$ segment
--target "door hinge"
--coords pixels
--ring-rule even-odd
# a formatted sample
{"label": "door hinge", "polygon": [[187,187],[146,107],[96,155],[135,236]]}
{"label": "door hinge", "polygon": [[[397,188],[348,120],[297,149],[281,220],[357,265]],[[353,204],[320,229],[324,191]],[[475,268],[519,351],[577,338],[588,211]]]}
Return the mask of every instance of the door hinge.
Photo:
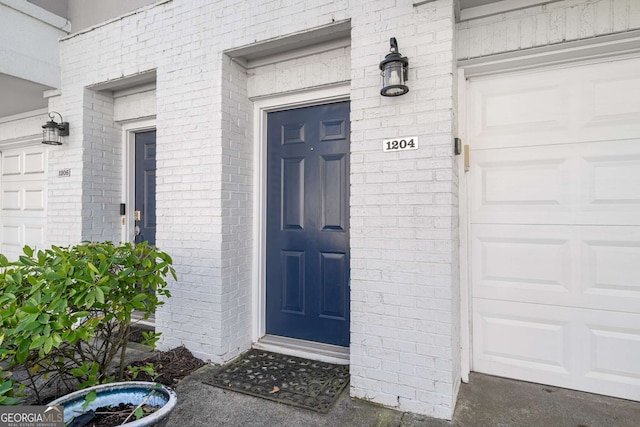
{"label": "door hinge", "polygon": [[464,145],[464,171],[467,172],[470,170],[470,150],[469,145]]}

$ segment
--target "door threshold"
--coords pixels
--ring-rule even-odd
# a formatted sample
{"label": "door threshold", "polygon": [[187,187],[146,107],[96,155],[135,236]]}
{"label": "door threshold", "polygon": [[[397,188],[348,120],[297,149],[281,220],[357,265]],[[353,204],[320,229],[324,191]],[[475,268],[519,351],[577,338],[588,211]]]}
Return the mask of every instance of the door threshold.
{"label": "door threshold", "polygon": [[257,342],[253,343],[252,348],[298,357],[335,364],[349,365],[349,348],[328,344],[272,335],[265,335]]}

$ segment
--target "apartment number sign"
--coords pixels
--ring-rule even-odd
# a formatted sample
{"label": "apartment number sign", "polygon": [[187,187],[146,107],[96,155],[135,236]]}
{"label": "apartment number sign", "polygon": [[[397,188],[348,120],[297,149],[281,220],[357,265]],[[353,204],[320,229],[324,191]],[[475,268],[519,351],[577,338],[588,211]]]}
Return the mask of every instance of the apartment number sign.
{"label": "apartment number sign", "polygon": [[413,136],[411,137],[402,137],[391,139],[387,139],[383,140],[383,152],[393,152],[411,150],[418,150],[418,137]]}

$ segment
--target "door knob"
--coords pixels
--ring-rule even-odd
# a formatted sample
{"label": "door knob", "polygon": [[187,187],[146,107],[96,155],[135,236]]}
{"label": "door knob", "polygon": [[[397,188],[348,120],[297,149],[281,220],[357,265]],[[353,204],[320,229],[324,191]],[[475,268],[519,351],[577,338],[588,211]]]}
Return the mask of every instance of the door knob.
{"label": "door knob", "polygon": [[141,230],[139,226],[137,224],[134,228],[134,234],[135,236],[139,236],[141,234]]}

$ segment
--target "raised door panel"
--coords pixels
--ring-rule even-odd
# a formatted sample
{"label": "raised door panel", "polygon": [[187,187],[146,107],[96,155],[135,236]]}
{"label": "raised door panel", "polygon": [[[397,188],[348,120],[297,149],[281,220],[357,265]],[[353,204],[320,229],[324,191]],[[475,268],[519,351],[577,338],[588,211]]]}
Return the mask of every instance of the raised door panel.
{"label": "raised door panel", "polygon": [[472,292],[474,297],[560,306],[640,313],[640,227],[608,227],[548,225],[472,225]]}
{"label": "raised door panel", "polygon": [[640,91],[640,78],[637,72],[640,67],[640,58],[583,66],[480,79],[473,81],[468,95],[470,116],[468,124],[469,138],[472,150],[602,141],[603,140],[637,138],[640,133],[640,105],[637,101]]}
{"label": "raised door panel", "polygon": [[614,396],[629,399],[640,400],[640,371],[637,361],[640,356],[640,314],[611,312],[607,311],[490,300],[478,298],[474,302],[473,331],[474,369],[481,372],[518,379]]}
{"label": "raised door panel", "polygon": [[471,156],[471,213],[473,223],[549,224],[640,225],[640,169],[640,139],[601,142],[474,151]]}

